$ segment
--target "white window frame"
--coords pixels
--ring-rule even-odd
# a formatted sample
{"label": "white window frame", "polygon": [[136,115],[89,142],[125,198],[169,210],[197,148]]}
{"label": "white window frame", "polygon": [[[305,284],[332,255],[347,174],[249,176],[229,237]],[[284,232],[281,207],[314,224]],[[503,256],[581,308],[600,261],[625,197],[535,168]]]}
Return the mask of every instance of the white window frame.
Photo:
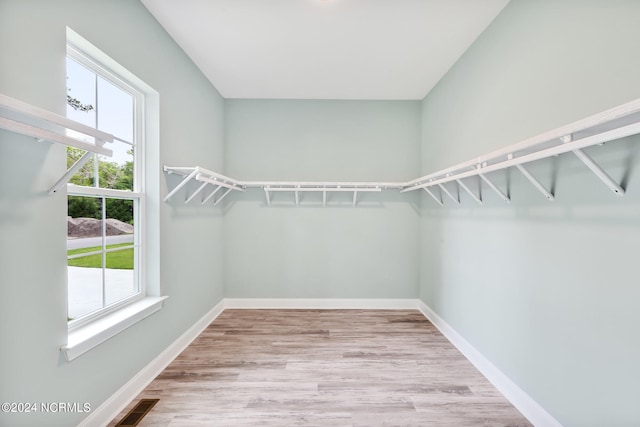
{"label": "white window frame", "polygon": [[[73,320],[69,321],[69,331],[73,330],[96,320],[138,300],[145,296],[144,275],[144,242],[141,237],[144,233],[144,215],[145,201],[143,173],[144,169],[144,94],[127,80],[104,64],[99,62],[89,54],[80,50],[71,43],[67,43],[67,56],[105,80],[132,96],[133,100],[133,141],[127,141],[114,134],[114,139],[130,145],[134,148],[134,186],[133,191],[111,189],[99,187],[99,183],[96,178],[95,187],[88,187],[69,184],[67,188],[67,196],[81,196],[94,197],[102,200],[102,213],[104,217],[106,198],[132,200],[134,204],[134,240],[133,244],[134,248],[134,285],[138,292],[112,304],[104,305],[104,288],[108,285],[103,277],[102,287],[103,291],[103,307]],[[103,241],[101,252],[106,255],[106,242]],[[96,161],[95,173],[97,179],[98,171]],[[96,114],[99,107],[96,105]],[[94,160],[98,155],[94,154]]]}
{"label": "white window frame", "polygon": [[[153,248],[149,249],[147,235],[150,220],[154,231],[158,226],[158,213],[148,214],[147,209],[148,203],[146,199],[147,183],[151,183],[150,187],[156,190],[159,184],[153,179],[147,180],[147,161],[152,160],[152,166],[157,162],[158,147],[153,147],[150,153],[146,145],[149,130],[152,138],[157,144],[158,136],[158,118],[159,112],[158,93],[137,77],[72,30],[67,27],[67,56],[81,64],[134,97],[134,141],[123,141],[115,134],[116,139],[124,142],[135,142],[134,161],[134,191],[79,186],[67,184],[67,195],[98,197],[115,197],[137,201],[137,209],[134,208],[134,244],[137,248],[134,272],[138,287],[138,293],[69,322],[67,344],[60,346],[69,362],[127,328],[162,308],[166,296],[160,296],[159,279],[159,249],[155,237]],[[147,279],[151,277],[154,282],[150,288]],[[151,110],[147,109],[149,105],[150,100]]]}

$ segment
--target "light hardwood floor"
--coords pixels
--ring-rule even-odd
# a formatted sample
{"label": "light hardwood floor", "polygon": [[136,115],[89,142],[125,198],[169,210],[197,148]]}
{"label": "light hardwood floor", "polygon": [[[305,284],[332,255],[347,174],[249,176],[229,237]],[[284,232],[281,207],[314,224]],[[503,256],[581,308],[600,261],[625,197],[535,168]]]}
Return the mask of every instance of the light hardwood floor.
{"label": "light hardwood floor", "polygon": [[139,426],[279,426],[527,426],[531,425],[455,348],[420,312],[412,310],[226,310],[113,421],[114,426],[140,398],[160,398],[159,402],[141,422]]}

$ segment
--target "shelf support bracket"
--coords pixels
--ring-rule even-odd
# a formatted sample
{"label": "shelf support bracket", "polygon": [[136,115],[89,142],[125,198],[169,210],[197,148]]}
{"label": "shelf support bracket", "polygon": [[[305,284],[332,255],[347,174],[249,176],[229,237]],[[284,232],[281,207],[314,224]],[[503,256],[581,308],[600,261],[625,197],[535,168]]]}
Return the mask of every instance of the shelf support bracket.
{"label": "shelf support bracket", "polygon": [[444,205],[441,199],[436,196],[428,187],[424,187],[424,190],[437,202],[440,206],[444,206]]}
{"label": "shelf support bracket", "polygon": [[617,183],[594,161],[583,151],[581,149],[577,149],[572,152],[610,189],[616,194],[621,196],[625,194],[625,190]]}
{"label": "shelf support bracket", "polygon": [[218,186],[200,203],[203,205],[209,200],[222,188],[223,188],[222,186]]}
{"label": "shelf support bracket", "polygon": [[232,190],[232,188],[227,188],[227,190],[223,193],[221,197],[215,201],[213,206],[215,206],[223,200]]}
{"label": "shelf support bracket", "polygon": [[471,191],[466,184],[463,183],[460,179],[456,179],[456,181],[472,198],[477,202],[482,205],[482,200]]}
{"label": "shelf support bracket", "polygon": [[171,191],[167,194],[163,200],[165,202],[167,201],[174,195],[192,179],[199,173],[197,169],[193,171],[188,175]]}
{"label": "shelf support bracket", "polygon": [[443,184],[438,184],[438,185],[442,191],[443,192],[449,197],[457,204],[460,204],[460,201],[454,196],[453,195]]}
{"label": "shelf support bracket", "polygon": [[533,175],[520,164],[516,164],[517,169],[543,194],[549,201],[553,201],[555,196],[543,186]]}
{"label": "shelf support bracket", "polygon": [[197,190],[185,200],[185,204],[187,204],[192,200],[194,199],[196,195],[200,193],[208,184],[207,182],[204,182]]}
{"label": "shelf support bracket", "polygon": [[352,206],[355,207],[357,203],[357,197],[358,191],[356,191],[358,190],[354,191],[353,195],[353,199]]}
{"label": "shelf support bracket", "polygon": [[294,189],[295,197],[295,202],[296,206],[299,205],[299,193],[297,189],[295,191]]}
{"label": "shelf support bracket", "polygon": [[323,207],[326,207],[327,196],[327,192],[325,189],[323,192]]}
{"label": "shelf support bracket", "polygon": [[269,206],[271,205],[270,194],[268,187],[264,187],[263,189],[264,189],[267,205]]}
{"label": "shelf support bracket", "polygon": [[509,197],[505,194],[482,173],[479,173],[480,178],[492,189],[498,194],[500,198],[504,200],[506,203],[510,203],[510,201]]}
{"label": "shelf support bracket", "polygon": [[47,194],[52,195],[58,191],[64,186],[65,186],[72,176],[76,174],[87,162],[87,161],[91,159],[94,153],[87,151],[79,158],[51,188]]}

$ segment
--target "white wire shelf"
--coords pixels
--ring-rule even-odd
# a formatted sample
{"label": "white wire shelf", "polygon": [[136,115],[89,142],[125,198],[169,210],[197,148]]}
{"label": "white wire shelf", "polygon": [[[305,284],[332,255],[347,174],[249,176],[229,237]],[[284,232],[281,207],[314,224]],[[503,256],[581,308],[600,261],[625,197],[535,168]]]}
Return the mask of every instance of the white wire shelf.
{"label": "white wire shelf", "polygon": [[98,130],[44,109],[4,95],[0,93],[0,127],[7,130],[33,137],[39,140],[59,143],[106,156],[111,157],[113,153],[111,149],[104,147],[104,143],[113,143],[113,135]]}
{"label": "white wire shelf", "polygon": [[[626,191],[614,180],[591,158],[582,149],[634,135],[640,134],[640,100],[636,100],[567,125],[459,164],[407,182],[330,182],[288,181],[240,181],[200,167],[164,167],[165,172],[182,175],[183,179],[163,200],[168,201],[191,180],[200,181],[200,186],[184,200],[186,204],[202,193],[202,205],[214,197],[214,206],[233,190],[242,191],[248,188],[261,188],[265,193],[267,205],[271,205],[272,193],[291,192],[296,205],[300,205],[300,194],[306,192],[321,192],[323,206],[327,206],[327,194],[333,192],[353,192],[353,206],[357,206],[358,193],[379,192],[386,190],[398,190],[402,193],[423,189],[440,205],[444,205],[444,195],[456,203],[460,203],[460,191],[453,192],[443,184],[453,182],[472,197],[479,204],[483,203],[481,192],[474,193],[464,179],[477,176],[486,185],[508,204],[511,199],[485,174],[513,167],[519,170],[546,199],[553,201],[556,197],[524,167],[526,163],[570,152],[576,155],[614,194],[622,196]],[[211,191],[206,197],[204,190],[210,185]],[[224,193],[217,195],[224,188]]]}
{"label": "white wire shelf", "polygon": [[[200,186],[189,196],[185,199],[185,203],[191,202],[197,195],[202,193],[203,197],[201,201],[203,205],[214,198],[214,206],[221,202],[232,190],[244,191],[244,187],[237,180],[209,170],[199,166],[191,167],[175,167],[163,166],[166,173],[179,175],[183,177],[182,181],[178,184],[165,196],[164,201],[167,202],[192,180],[199,182]],[[212,186],[212,191],[205,197],[203,191],[208,186]],[[224,188],[225,189],[216,199],[216,195]]]}
{"label": "white wire shelf", "polygon": [[243,183],[247,188],[252,187],[262,188],[265,194],[267,205],[271,205],[271,193],[286,192],[293,193],[296,206],[300,204],[300,193],[322,193],[322,205],[327,206],[327,193],[342,193],[346,192],[353,193],[352,206],[356,207],[359,193],[378,192],[390,189],[398,189],[402,188],[402,182],[309,182],[265,181],[247,181]]}
{"label": "white wire shelf", "polygon": [[48,193],[53,194],[66,185],[69,180],[94,154],[98,154],[109,157],[113,156],[113,151],[103,145],[114,142],[114,136],[110,134],[85,125],[65,117],[2,94],[0,94],[0,128],[35,138],[38,141],[47,141],[62,144],[87,151],[74,165],[72,165],[50,189]]}
{"label": "white wire shelf", "polygon": [[[401,192],[406,192],[423,189],[440,205],[444,205],[443,194],[455,202],[460,203],[459,198],[454,196],[443,184],[454,182],[470,195],[478,203],[483,203],[480,194],[475,194],[462,180],[466,178],[477,176],[506,202],[510,202],[509,197],[498,188],[485,174],[515,166],[549,201],[554,200],[554,195],[547,189],[523,166],[527,163],[566,153],[572,152],[616,195],[624,195],[625,190],[614,180],[592,159],[582,149],[609,142],[640,133],[640,100],[635,100],[548,132],[544,133],[473,159],[410,181],[402,188]],[[439,197],[433,190],[439,188]]]}
{"label": "white wire shelf", "polygon": [[[191,167],[175,167],[165,166],[164,171],[170,174],[177,174],[184,177],[165,197],[163,201],[168,201],[191,181],[197,181],[201,183],[196,190],[185,198],[185,203],[189,203],[200,194],[203,195],[200,203],[204,204],[216,196],[222,188],[227,189],[214,200],[214,206],[218,204],[223,198],[233,190],[244,191],[248,188],[261,188],[265,193],[267,204],[270,205],[272,193],[289,192],[293,194],[296,205],[300,205],[300,193],[311,192],[323,192],[323,206],[327,205],[327,193],[336,193],[349,192],[353,193],[353,207],[357,204],[358,194],[368,192],[380,192],[387,189],[402,189],[404,182],[337,182],[283,181],[241,181],[209,170],[199,166]],[[212,190],[205,196],[205,188],[210,185]]]}

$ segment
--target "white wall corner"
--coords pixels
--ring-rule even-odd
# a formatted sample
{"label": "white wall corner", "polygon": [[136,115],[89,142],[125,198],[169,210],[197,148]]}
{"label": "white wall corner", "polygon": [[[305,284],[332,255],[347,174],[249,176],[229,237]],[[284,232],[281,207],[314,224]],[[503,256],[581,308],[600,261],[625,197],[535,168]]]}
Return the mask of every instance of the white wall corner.
{"label": "white wall corner", "polygon": [[220,315],[224,309],[224,300],[222,300],[155,358],[79,424],[78,427],[106,426],[141,392],[194,340],[203,332],[206,327]]}
{"label": "white wall corner", "polygon": [[536,427],[562,427],[562,424],[558,421],[539,404],[494,365],[474,347],[467,341],[459,333],[423,302],[419,300],[418,308],[427,319],[462,353],[505,397],[512,404]]}

